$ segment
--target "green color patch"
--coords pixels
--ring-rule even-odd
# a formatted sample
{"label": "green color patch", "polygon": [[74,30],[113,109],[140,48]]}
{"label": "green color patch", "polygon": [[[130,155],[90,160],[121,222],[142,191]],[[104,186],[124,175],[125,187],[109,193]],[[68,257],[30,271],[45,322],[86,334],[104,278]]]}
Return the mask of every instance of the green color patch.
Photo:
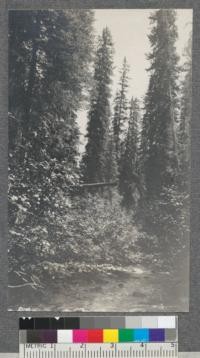
{"label": "green color patch", "polygon": [[120,329],[119,332],[119,342],[133,342],[133,330],[131,329]]}

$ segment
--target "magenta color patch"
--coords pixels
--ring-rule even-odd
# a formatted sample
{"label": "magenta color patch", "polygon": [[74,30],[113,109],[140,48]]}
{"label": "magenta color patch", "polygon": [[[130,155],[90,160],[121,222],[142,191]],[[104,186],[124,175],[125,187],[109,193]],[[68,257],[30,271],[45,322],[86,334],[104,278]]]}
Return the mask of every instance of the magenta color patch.
{"label": "magenta color patch", "polygon": [[87,343],[88,341],[88,331],[83,329],[78,329],[80,330],[73,330],[73,343]]}

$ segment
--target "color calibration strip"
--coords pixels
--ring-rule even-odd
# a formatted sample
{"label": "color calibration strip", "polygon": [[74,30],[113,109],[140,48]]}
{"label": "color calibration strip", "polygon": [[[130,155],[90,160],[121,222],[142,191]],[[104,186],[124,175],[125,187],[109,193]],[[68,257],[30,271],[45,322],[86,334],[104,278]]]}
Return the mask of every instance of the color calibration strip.
{"label": "color calibration strip", "polygon": [[93,329],[89,330],[83,329],[78,330],[23,330],[18,333],[20,334],[19,339],[20,343],[24,344],[29,343],[121,343],[150,342],[158,343],[165,342],[177,342],[177,331],[174,329]]}
{"label": "color calibration strip", "polygon": [[87,358],[91,357],[100,358],[106,358],[110,357],[115,358],[132,358],[136,357],[147,358],[178,358],[178,318],[174,316],[155,316],[115,316],[111,317],[105,316],[88,317],[80,316],[82,317],[26,318],[20,319],[19,344],[20,358]]}
{"label": "color calibration strip", "polygon": [[20,318],[19,323],[19,330],[35,330],[39,329],[42,330],[55,329],[59,330],[88,329],[147,329],[177,329],[177,316],[82,316],[80,317],[48,317],[40,318],[36,317],[26,318]]}

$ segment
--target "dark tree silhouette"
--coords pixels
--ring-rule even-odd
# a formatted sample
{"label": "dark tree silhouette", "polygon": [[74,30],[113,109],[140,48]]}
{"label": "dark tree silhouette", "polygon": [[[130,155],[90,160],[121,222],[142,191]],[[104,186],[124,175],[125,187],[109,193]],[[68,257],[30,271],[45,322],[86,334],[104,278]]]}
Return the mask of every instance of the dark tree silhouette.
{"label": "dark tree silhouette", "polygon": [[128,116],[128,101],[127,97],[128,83],[128,75],[129,67],[127,63],[126,56],[123,61],[122,68],[120,72],[121,74],[119,84],[119,88],[116,94],[114,101],[114,106],[113,127],[113,131],[116,150],[117,159],[119,164],[124,148],[124,144],[125,134],[127,128]]}
{"label": "dark tree silhouette", "polygon": [[176,51],[177,28],[175,22],[177,13],[173,10],[164,10],[162,9],[155,12],[151,17],[151,21],[152,29],[149,37],[151,45],[151,52],[148,57],[151,64],[149,69],[150,75],[149,85],[145,100],[145,112],[143,122],[141,148],[144,176],[148,195],[152,196],[159,195],[164,187],[169,187],[175,183],[176,179],[178,166],[175,126],[177,119],[177,93],[178,89],[177,82],[179,72],[178,63],[178,57]]}
{"label": "dark tree silhouette", "polygon": [[131,98],[130,105],[130,110],[128,124],[128,128],[127,135],[125,141],[125,150],[121,160],[120,185],[120,190],[123,195],[123,201],[125,205],[129,208],[135,204],[138,190],[140,195],[141,193],[138,184],[140,183],[138,174],[138,160],[139,138],[139,128],[138,128],[140,117],[140,108],[138,99]]}
{"label": "dark tree silhouette", "polygon": [[110,116],[111,114],[110,106],[111,88],[110,89],[112,75],[113,55],[113,46],[111,34],[107,27],[103,29],[102,36],[99,38],[95,61],[94,78],[94,84],[91,92],[90,109],[88,115],[87,140],[86,148],[83,160],[84,181],[89,182],[94,182],[103,181],[106,176],[105,168],[106,164],[106,152],[109,139]]}

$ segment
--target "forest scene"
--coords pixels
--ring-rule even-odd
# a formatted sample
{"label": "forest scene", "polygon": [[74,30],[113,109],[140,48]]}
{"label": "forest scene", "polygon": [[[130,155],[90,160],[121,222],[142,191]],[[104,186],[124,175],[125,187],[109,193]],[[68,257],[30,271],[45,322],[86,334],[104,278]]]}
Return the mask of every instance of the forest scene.
{"label": "forest scene", "polygon": [[95,10],[70,9],[66,10],[9,11],[9,149],[8,210],[9,232],[8,252],[9,266],[9,306],[11,310],[98,311],[188,311],[189,305],[190,161],[190,127],[192,112],[192,11],[167,9],[148,10]]}

